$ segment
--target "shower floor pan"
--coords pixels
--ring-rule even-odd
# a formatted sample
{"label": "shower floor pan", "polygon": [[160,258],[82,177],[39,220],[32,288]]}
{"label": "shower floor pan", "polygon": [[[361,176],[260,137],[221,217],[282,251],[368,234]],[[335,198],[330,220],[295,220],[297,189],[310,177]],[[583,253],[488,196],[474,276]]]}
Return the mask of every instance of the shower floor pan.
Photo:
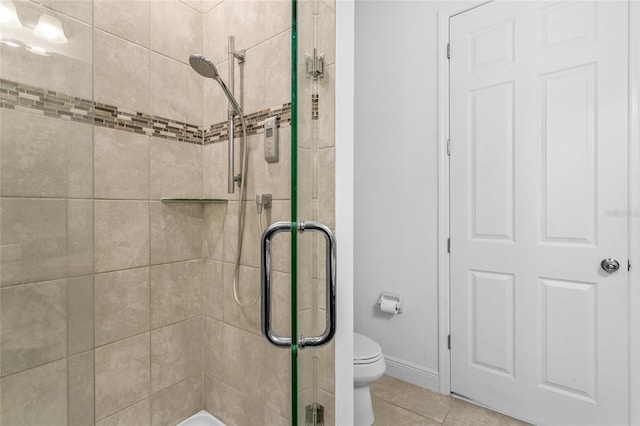
{"label": "shower floor pan", "polygon": [[225,426],[225,424],[214,416],[205,410],[203,410],[182,421],[176,426]]}

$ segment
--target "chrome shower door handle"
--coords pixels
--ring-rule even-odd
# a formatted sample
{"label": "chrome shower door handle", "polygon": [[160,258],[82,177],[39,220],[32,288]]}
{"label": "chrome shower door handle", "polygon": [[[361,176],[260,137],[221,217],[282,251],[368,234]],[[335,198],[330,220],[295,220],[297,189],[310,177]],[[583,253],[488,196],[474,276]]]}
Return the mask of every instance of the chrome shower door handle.
{"label": "chrome shower door handle", "polygon": [[[302,349],[306,347],[319,347],[331,341],[335,334],[336,328],[336,244],[334,235],[328,227],[318,222],[301,222],[296,226],[300,233],[307,231],[323,233],[326,244],[326,324],[325,329],[321,335],[308,337],[302,336],[298,339],[298,346]],[[262,334],[269,342],[278,347],[289,347],[292,343],[291,337],[278,336],[272,328],[271,292],[272,288],[271,277],[271,249],[273,236],[281,232],[291,232],[297,224],[290,222],[275,222],[264,231],[261,241],[261,289],[262,299],[261,320]]]}
{"label": "chrome shower door handle", "polygon": [[275,222],[268,227],[264,232],[261,239],[261,294],[262,298],[261,315],[261,320],[262,334],[269,342],[278,347],[290,347],[292,342],[291,338],[276,335],[272,329],[271,294],[272,285],[271,280],[271,252],[272,240],[275,235],[281,232],[291,232],[292,228],[296,224],[289,222]]}
{"label": "chrome shower door handle", "polygon": [[308,337],[300,336],[298,343],[300,348],[313,347],[320,347],[330,342],[334,337],[336,330],[336,240],[331,230],[325,225],[319,222],[299,222],[298,229],[300,233],[308,231],[322,233],[325,239],[326,251],[325,249],[326,257],[325,267],[326,283],[325,310],[326,314],[325,329],[321,335]]}

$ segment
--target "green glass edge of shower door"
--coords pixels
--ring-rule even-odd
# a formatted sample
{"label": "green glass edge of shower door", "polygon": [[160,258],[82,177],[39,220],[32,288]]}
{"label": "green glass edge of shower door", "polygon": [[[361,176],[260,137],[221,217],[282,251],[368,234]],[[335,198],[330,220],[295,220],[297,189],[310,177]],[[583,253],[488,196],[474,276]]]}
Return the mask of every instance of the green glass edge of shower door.
{"label": "green glass edge of shower door", "polygon": [[292,226],[291,233],[291,288],[290,295],[291,317],[291,424],[297,426],[298,422],[298,363],[297,354],[298,350],[297,343],[297,224],[297,174],[298,170],[297,153],[297,141],[298,137],[297,130],[297,16],[297,0],[292,0],[291,11],[291,90],[291,222]]}

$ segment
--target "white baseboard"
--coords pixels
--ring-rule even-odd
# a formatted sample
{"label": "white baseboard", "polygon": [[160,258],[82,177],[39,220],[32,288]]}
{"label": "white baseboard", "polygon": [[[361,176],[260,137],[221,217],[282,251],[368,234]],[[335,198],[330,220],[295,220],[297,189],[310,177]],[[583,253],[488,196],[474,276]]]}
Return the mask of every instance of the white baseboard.
{"label": "white baseboard", "polygon": [[395,357],[384,355],[386,362],[386,370],[385,374],[415,385],[435,392],[439,392],[439,375],[438,371],[401,359]]}

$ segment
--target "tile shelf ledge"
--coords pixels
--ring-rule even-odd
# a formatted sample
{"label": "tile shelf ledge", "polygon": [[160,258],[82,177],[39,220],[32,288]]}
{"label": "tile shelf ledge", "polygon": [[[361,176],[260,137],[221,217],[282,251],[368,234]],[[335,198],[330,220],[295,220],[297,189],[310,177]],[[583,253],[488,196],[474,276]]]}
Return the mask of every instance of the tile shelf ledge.
{"label": "tile shelf ledge", "polygon": [[227,199],[203,198],[161,198],[161,202],[166,203],[187,203],[208,204],[224,204],[229,203]]}

